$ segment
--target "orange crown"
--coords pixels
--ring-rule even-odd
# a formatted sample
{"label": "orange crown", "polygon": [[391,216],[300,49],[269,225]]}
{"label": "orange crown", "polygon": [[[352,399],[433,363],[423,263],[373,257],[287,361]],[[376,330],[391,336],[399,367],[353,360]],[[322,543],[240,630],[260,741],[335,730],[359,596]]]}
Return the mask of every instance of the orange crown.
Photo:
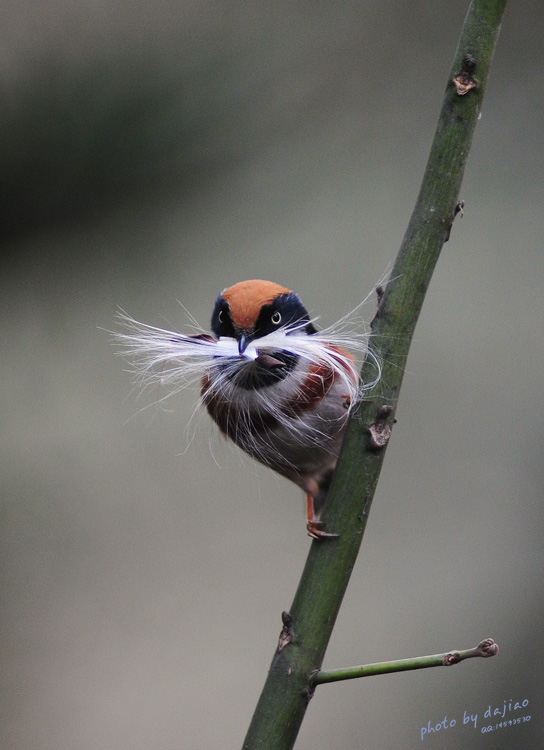
{"label": "orange crown", "polygon": [[269,304],[282,294],[288,294],[291,290],[273,282],[262,280],[246,280],[238,283],[224,290],[222,294],[223,299],[228,303],[232,322],[238,329],[251,329],[256,322],[263,305]]}

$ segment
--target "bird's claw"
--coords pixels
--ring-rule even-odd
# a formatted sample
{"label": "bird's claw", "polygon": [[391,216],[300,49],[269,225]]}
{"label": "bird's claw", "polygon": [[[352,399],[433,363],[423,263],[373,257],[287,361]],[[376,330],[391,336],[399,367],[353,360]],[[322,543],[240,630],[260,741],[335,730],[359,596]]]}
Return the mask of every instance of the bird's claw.
{"label": "bird's claw", "polygon": [[323,523],[318,520],[311,520],[307,522],[307,532],[308,536],[318,540],[324,538],[336,538],[340,535],[333,533],[328,533],[318,528]]}

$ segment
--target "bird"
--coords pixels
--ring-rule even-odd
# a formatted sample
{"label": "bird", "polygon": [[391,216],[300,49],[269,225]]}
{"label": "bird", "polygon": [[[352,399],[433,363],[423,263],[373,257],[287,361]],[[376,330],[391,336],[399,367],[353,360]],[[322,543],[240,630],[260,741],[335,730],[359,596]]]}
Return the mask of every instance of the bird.
{"label": "bird", "polygon": [[119,316],[125,330],[114,335],[132,360],[137,380],[144,385],[159,384],[174,392],[199,379],[200,401],[223,435],[256,460],[298,485],[306,495],[306,526],[308,535],[317,540],[338,536],[323,529],[319,514],[327,495],[349,418],[362,392],[373,384],[361,384],[355,358],[347,349],[367,351],[367,337],[349,329],[349,315],[335,326],[319,331],[296,292],[277,283],[260,279],[240,281],[224,289],[216,299],[212,313],[210,330],[189,334],[173,332],[138,322],[122,311]]}

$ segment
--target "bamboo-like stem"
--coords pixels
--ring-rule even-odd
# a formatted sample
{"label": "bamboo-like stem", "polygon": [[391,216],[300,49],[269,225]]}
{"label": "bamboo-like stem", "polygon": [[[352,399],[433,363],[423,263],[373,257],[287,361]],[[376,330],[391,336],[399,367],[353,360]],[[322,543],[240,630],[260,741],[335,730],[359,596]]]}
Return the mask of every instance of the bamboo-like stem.
{"label": "bamboo-like stem", "polygon": [[484,658],[495,656],[499,650],[498,645],[489,637],[473,648],[462,650],[455,650],[445,653],[370,664],[334,670],[320,671],[315,674],[312,681],[313,686],[333,682],[370,676],[380,675],[397,672],[421,669],[440,666],[450,666],[470,658],[480,657]]}
{"label": "bamboo-like stem", "polygon": [[[447,83],[443,104],[419,196],[388,283],[383,293],[372,326],[371,347],[383,364],[381,380],[357,408],[349,425],[322,518],[325,530],[337,533],[339,537],[313,542],[290,612],[284,614],[284,625],[268,676],[243,745],[244,749],[290,750],[293,746],[314,688],[312,677],[320,668],[359,549],[392,426],[410,344],[430,279],[458,207],[460,185],[479,113],[506,0],[473,0],[464,23],[459,44]],[[362,369],[362,379],[370,383],[375,375],[372,357],[367,357]]]}

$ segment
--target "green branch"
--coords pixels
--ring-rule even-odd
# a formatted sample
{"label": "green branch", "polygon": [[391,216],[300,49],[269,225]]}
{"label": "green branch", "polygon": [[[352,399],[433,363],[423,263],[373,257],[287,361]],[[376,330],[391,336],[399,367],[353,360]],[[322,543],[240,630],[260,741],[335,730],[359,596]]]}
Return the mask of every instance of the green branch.
{"label": "green branch", "polygon": [[358,666],[335,670],[317,672],[312,679],[312,686],[333,682],[370,676],[441,666],[451,666],[467,659],[478,657],[484,658],[495,656],[499,650],[499,646],[489,637],[481,642],[476,647],[459,651],[457,650],[439,654],[425,656]]}
{"label": "green branch", "polygon": [[[372,324],[371,347],[383,364],[381,380],[357,408],[349,425],[322,518],[325,530],[339,534],[338,538],[313,541],[291,610],[283,616],[284,625],[265,685],[244,742],[244,749],[264,748],[287,750],[293,746],[314,688],[312,677],[320,668],[359,549],[392,426],[410,343],[433,271],[458,209],[459,191],[487,80],[506,0],[473,0],[467,15],[447,85],[443,104],[419,196],[388,283],[379,300],[378,310]],[[372,357],[367,357],[362,369],[363,381],[370,382],[376,377]]]}

